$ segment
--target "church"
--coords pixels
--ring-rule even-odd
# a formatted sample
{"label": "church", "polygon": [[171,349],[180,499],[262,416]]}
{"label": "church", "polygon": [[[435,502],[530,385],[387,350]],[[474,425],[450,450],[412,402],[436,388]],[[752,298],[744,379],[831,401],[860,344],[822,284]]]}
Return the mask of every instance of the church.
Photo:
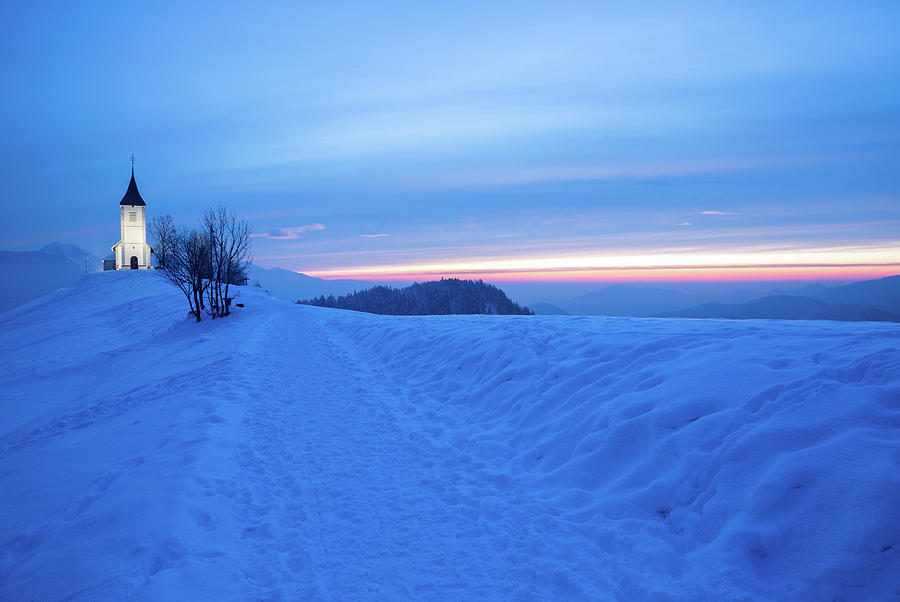
{"label": "church", "polygon": [[149,269],[151,265],[151,254],[153,250],[146,242],[146,204],[139,193],[134,176],[134,169],[132,164],[131,179],[125,194],[120,202],[120,241],[112,247],[115,259],[104,260],[104,270],[141,269]]}

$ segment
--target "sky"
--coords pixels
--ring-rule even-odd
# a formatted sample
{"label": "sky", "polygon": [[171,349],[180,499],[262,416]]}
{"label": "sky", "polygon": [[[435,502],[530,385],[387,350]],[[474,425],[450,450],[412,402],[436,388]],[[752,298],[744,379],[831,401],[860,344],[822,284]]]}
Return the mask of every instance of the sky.
{"label": "sky", "polygon": [[420,280],[443,276],[549,281],[820,280],[858,279],[900,274],[900,2],[816,2],[776,3],[606,2],[302,3],[3,3],[0,7],[0,72],[3,82],[0,148],[0,249],[29,250],[58,239],[104,255],[119,238],[119,202],[129,182],[131,153],[149,217],[170,213],[180,225],[193,226],[207,207],[222,203],[253,224],[255,263],[330,278]]}

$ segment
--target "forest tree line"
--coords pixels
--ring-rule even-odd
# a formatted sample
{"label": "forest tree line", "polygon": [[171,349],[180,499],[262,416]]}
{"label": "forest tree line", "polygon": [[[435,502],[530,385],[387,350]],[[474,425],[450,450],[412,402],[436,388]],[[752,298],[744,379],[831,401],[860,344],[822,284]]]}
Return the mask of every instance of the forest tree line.
{"label": "forest tree line", "polygon": [[509,299],[504,292],[495,286],[478,281],[451,278],[415,284],[402,288],[379,286],[338,297],[331,295],[296,302],[300,304],[343,309],[386,315],[438,315],[461,314],[516,315],[533,315],[529,308],[521,306]]}

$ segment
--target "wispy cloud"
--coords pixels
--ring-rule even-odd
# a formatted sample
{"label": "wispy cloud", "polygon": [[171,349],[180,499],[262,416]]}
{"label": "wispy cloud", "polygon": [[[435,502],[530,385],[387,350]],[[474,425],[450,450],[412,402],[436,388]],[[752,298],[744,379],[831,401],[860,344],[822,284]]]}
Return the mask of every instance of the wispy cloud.
{"label": "wispy cloud", "polygon": [[[834,160],[831,156],[797,155],[687,161],[673,161],[650,163],[625,163],[617,164],[540,166],[511,170],[500,169],[480,170],[453,173],[451,178],[447,173],[416,175],[410,182],[413,186],[441,186],[450,187],[518,185],[548,182],[632,180],[708,175],[774,168],[819,164]],[[723,211],[715,214],[729,214]]]}
{"label": "wispy cloud", "polygon": [[684,222],[676,224],[674,225],[681,227],[685,227],[692,226],[692,223],[687,221],[684,221]]}
{"label": "wispy cloud", "polygon": [[360,234],[359,237],[362,238],[379,238],[388,237],[391,235],[389,234],[384,233],[380,233],[378,234]]}
{"label": "wispy cloud", "polygon": [[641,274],[645,277],[668,277],[678,274],[710,275],[717,273],[732,276],[770,276],[775,274],[800,275],[826,271],[830,274],[853,274],[886,275],[895,273],[900,264],[900,243],[886,245],[776,249],[753,248],[705,251],[670,249],[628,254],[613,253],[599,254],[542,256],[510,259],[472,259],[449,262],[362,266],[349,268],[305,272],[316,277],[393,278],[435,276],[461,274],[526,278],[533,277],[572,277],[579,274],[585,278],[595,278]]}
{"label": "wispy cloud", "polygon": [[742,212],[717,211],[719,210],[707,210],[705,211],[700,211],[701,215],[742,215]]}
{"label": "wispy cloud", "polygon": [[275,228],[264,233],[252,234],[255,237],[278,240],[290,240],[297,239],[303,234],[307,232],[325,230],[325,225],[318,223],[285,228]]}

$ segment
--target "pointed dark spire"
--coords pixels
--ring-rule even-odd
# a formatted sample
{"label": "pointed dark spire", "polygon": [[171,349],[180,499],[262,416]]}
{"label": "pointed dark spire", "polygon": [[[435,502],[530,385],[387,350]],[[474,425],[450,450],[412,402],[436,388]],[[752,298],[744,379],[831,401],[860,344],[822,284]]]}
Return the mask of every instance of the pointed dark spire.
{"label": "pointed dark spire", "polygon": [[132,169],[131,178],[127,190],[119,205],[146,206],[146,205],[139,192],[134,178],[133,157],[132,155]]}

